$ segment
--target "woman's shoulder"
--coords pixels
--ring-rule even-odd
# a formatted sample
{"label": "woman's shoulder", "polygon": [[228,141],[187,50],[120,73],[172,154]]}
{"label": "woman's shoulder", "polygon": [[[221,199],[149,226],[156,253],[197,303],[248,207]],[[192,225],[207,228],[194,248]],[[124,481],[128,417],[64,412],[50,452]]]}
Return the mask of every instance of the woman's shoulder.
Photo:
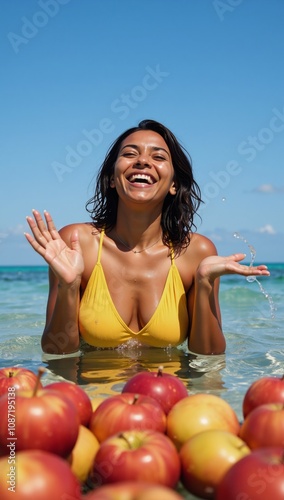
{"label": "woman's shoulder", "polygon": [[217,255],[217,250],[215,245],[212,240],[205,236],[199,233],[192,233],[190,240],[190,244],[188,248],[189,251],[197,254],[202,258],[213,255]]}
{"label": "woman's shoulder", "polygon": [[87,241],[92,238],[93,239],[95,234],[98,234],[99,232],[94,226],[92,223],[88,222],[81,222],[77,223],[72,223],[62,227],[59,231],[59,233],[63,240],[69,245],[72,234],[76,231],[77,231],[79,238],[80,242],[82,243],[85,241]]}

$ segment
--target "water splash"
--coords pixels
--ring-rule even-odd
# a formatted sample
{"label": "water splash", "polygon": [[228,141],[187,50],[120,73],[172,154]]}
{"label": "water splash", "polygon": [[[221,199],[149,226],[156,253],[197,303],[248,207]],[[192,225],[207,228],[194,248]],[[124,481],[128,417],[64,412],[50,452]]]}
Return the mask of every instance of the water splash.
{"label": "water splash", "polygon": [[[276,308],[272,298],[266,291],[256,276],[248,276],[247,278],[246,276],[246,281],[250,282],[257,282],[258,285],[261,292],[268,301],[269,305],[271,318],[273,319],[275,318],[275,314]],[[246,238],[241,235],[237,232],[236,232],[232,235],[236,238],[241,240],[248,246],[250,253],[250,262],[249,267],[252,267],[255,261],[256,255],[256,251],[254,247],[246,240]]]}
{"label": "water splash", "polygon": [[[250,267],[252,267],[254,263],[256,255],[256,251],[254,247],[251,245],[249,243],[244,237],[237,232],[235,232],[233,236],[238,239],[240,239],[245,243],[246,243],[250,251],[251,260],[250,265]],[[253,277],[248,277],[247,279],[249,282],[248,278],[254,278],[250,281],[254,281],[255,279],[254,275]]]}

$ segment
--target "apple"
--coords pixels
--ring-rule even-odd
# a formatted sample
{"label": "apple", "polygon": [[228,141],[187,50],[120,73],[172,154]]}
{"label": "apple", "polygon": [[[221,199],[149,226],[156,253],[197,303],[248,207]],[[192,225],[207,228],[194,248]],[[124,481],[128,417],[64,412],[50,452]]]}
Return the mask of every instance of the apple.
{"label": "apple", "polygon": [[130,430],[119,433],[109,438],[101,443],[94,460],[89,479],[94,488],[109,483],[116,483],[122,481],[141,481],[158,484],[174,488],[179,480],[180,474],[180,460],[179,455],[174,445],[168,437],[163,433],[151,430]]}
{"label": "apple", "polygon": [[122,393],[110,397],[104,400],[93,413],[90,422],[89,427],[100,442],[117,433],[126,430],[137,429],[141,430],[150,429],[165,433],[166,429],[166,416],[160,404],[154,399],[144,395],[129,393]]}
{"label": "apple", "polygon": [[167,429],[166,433],[175,444],[178,449],[191,437],[199,432],[211,429],[217,429],[227,431],[237,435],[239,433],[240,425],[236,414],[232,407],[223,399],[214,395],[206,393],[197,393],[181,400],[174,405],[167,416]]}
{"label": "apple", "polygon": [[72,472],[67,462],[62,458],[48,452],[39,450],[26,450],[24,451],[17,451],[15,457],[8,460],[7,457],[0,458],[0,496],[1,500],[28,500],[32,499],[39,500],[64,499],[81,500],[80,483]]}
{"label": "apple", "polygon": [[127,381],[122,390],[122,393],[129,392],[147,395],[157,400],[163,408],[166,414],[167,414],[174,404],[183,398],[188,397],[188,392],[186,387],[180,378],[174,375],[165,373],[163,371],[163,367],[159,367],[158,372],[153,372],[143,371],[136,374]]}
{"label": "apple", "polygon": [[231,466],[240,459],[250,453],[249,447],[236,435],[226,431],[213,429],[201,432],[195,435],[185,442],[181,448],[180,452],[181,466],[181,479],[182,483],[189,492],[199,497],[206,499],[214,498],[217,486],[224,475]]}
{"label": "apple", "polygon": [[270,377],[266,376],[268,377],[263,377],[253,382],[249,387],[244,397],[243,402],[243,413],[244,419],[254,408],[263,404],[272,403],[280,403],[284,404],[284,376],[280,377]]}
{"label": "apple", "polygon": [[94,435],[88,428],[81,424],[79,428],[79,432],[77,440],[68,459],[71,469],[80,482],[84,483],[87,479],[96,454],[98,450],[100,445],[97,439]]}
{"label": "apple", "polygon": [[84,496],[84,500],[183,500],[182,496],[172,489],[165,486],[146,483],[139,481],[130,481],[126,482],[121,482],[114,484],[102,486],[95,490],[88,493]]}
{"label": "apple", "polygon": [[[0,396],[7,393],[8,387],[12,387],[16,390],[29,390],[34,388],[36,384],[37,380],[37,375],[29,369],[18,367],[9,367],[5,368],[0,368]],[[42,387],[42,383],[38,384]]]}
{"label": "apple", "polygon": [[262,448],[253,451],[248,455],[242,458],[231,467],[222,479],[217,489],[215,500],[283,500],[284,496],[284,470],[283,447]]}
{"label": "apple", "polygon": [[271,403],[269,404],[261,405],[257,407],[248,414],[241,426],[239,435],[248,445],[252,449],[267,447],[280,446],[284,447],[284,404]]}
{"label": "apple", "polygon": [[[0,454],[9,454],[9,444],[16,442],[17,451],[31,449],[38,449],[48,451],[59,455],[66,458],[70,453],[76,442],[78,436],[80,423],[78,413],[73,403],[65,396],[55,391],[39,389],[37,384],[33,391],[17,392],[13,398],[8,398],[11,394],[0,396]],[[39,374],[38,383],[42,372],[42,370]]]}
{"label": "apple", "polygon": [[62,394],[71,399],[71,400],[77,408],[81,424],[88,427],[93,411],[92,406],[91,400],[86,392],[79,386],[71,382],[61,381],[63,382],[54,382],[49,384],[45,386],[45,389],[58,391]]}

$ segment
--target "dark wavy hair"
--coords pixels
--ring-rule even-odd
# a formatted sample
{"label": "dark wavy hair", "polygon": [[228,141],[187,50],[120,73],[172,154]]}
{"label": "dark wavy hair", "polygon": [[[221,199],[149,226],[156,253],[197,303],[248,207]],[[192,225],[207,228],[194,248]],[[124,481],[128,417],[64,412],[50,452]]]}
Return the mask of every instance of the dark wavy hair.
{"label": "dark wavy hair", "polygon": [[110,181],[114,171],[114,167],[122,142],[132,133],[143,130],[150,130],[155,132],[162,136],[168,147],[170,152],[174,169],[174,179],[176,190],[176,195],[168,194],[164,201],[161,218],[161,226],[163,234],[163,243],[168,246],[172,244],[177,255],[190,244],[190,233],[197,227],[194,223],[194,217],[202,201],[200,188],[194,179],[190,156],[186,150],[178,141],[172,132],[167,127],[156,121],[147,119],[140,122],[137,127],[130,128],[121,134],[111,145],[97,175],[96,186],[94,196],[86,202],[86,210],[90,213],[93,224],[97,229],[111,230],[116,223],[118,200],[117,191],[110,186]]}

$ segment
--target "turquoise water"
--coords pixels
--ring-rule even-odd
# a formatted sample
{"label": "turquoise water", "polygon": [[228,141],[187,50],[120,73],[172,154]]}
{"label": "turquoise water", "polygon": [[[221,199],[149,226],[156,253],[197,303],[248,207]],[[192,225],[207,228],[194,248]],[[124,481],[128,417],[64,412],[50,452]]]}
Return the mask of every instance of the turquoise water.
{"label": "turquoise water", "polygon": [[268,375],[281,376],[284,372],[284,263],[273,263],[268,266],[271,273],[270,277],[251,282],[240,276],[227,276],[221,278],[220,297],[224,333],[227,341],[227,353],[221,356],[196,356],[188,352],[186,347],[159,349],[143,347],[136,342],[131,342],[112,350],[96,350],[86,348],[72,356],[48,357],[41,352],[40,340],[45,318],[45,308],[48,290],[48,274],[47,267],[0,267],[0,367],[16,365],[28,368],[36,372],[39,366],[46,366],[43,384],[59,379],[71,380],[83,386],[91,397],[119,393],[127,379],[140,370],[155,370],[162,364],[166,372],[175,373],[187,384],[189,393],[206,392],[222,396],[234,409],[242,421],[242,399],[249,385],[258,378]]}

